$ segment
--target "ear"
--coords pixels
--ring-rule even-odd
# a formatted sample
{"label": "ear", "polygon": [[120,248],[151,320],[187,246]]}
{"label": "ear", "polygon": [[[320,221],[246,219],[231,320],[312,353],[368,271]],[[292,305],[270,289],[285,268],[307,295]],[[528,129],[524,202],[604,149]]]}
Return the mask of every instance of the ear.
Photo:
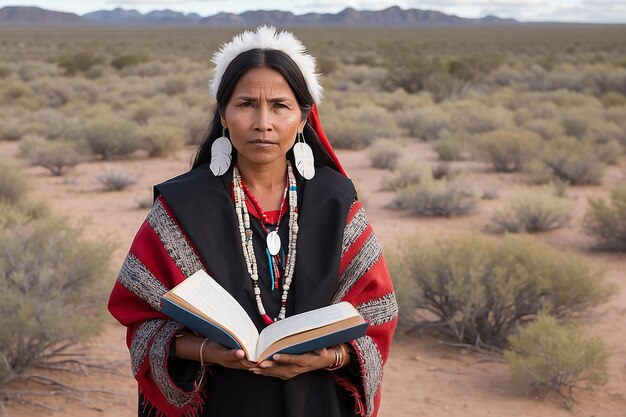
{"label": "ear", "polygon": [[302,133],[307,121],[307,119],[305,119],[305,120],[301,122],[298,129],[298,133]]}
{"label": "ear", "polygon": [[220,117],[221,125],[222,125],[224,129],[228,129],[227,122],[224,116],[220,112]]}

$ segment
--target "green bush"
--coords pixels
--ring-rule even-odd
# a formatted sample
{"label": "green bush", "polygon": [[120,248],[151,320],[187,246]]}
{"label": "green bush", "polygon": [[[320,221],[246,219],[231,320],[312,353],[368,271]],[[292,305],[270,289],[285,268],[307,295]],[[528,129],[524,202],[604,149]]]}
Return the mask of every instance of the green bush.
{"label": "green bush", "polygon": [[17,204],[23,197],[28,188],[27,182],[21,169],[14,164],[0,158],[0,203],[11,204]]}
{"label": "green bush", "polygon": [[509,202],[508,207],[501,211],[497,211],[491,218],[497,232],[504,232],[519,233],[544,231],[556,229],[567,225],[569,221],[573,205],[571,201],[554,195],[554,190],[543,189],[534,191],[528,190],[518,192],[513,196]]}
{"label": "green bush", "polygon": [[439,216],[450,217],[460,215],[467,214],[473,211],[477,203],[477,197],[472,190],[457,182],[444,180],[440,181],[427,181],[398,190],[396,197],[392,205],[394,208],[406,209],[413,213],[428,216]]}
{"label": "green bush", "polygon": [[581,382],[589,387],[596,385],[603,385],[608,381],[607,364],[610,355],[602,340],[594,336],[586,336],[581,325],[559,325],[555,319],[547,315],[540,315],[537,320],[521,330],[518,334],[509,336],[510,350],[504,351],[505,358],[511,369],[513,382],[525,393],[535,393],[543,391],[555,391],[563,397],[566,407],[573,403],[573,388],[581,388]]}
{"label": "green bush", "polygon": [[473,145],[476,155],[482,160],[491,164],[496,172],[520,172],[524,166],[534,155],[538,153],[541,145],[541,140],[535,133],[524,131],[513,131],[500,129],[480,135],[475,136]]}
{"label": "green bush", "polygon": [[84,131],[85,138],[92,152],[97,155],[101,155],[104,160],[109,160],[114,157],[127,155],[139,149],[141,144],[141,140],[135,124],[115,116],[108,116],[91,122],[86,125]]}
{"label": "green bush", "polygon": [[482,347],[504,347],[508,336],[514,333],[519,325],[535,319],[542,310],[561,319],[575,316],[590,307],[605,302],[616,290],[616,286],[605,283],[602,271],[598,270],[587,260],[579,255],[559,252],[529,236],[508,235],[498,240],[474,233],[434,240],[414,238],[401,242],[398,250],[389,252],[390,271],[396,288],[404,288],[404,293],[398,297],[403,324],[418,327],[434,327],[457,342]]}
{"label": "green bush", "polygon": [[394,170],[401,155],[401,145],[399,141],[395,140],[378,140],[373,143],[369,150],[368,155],[372,166],[376,168]]}
{"label": "green bush", "polygon": [[622,250],[626,250],[626,184],[622,183],[611,190],[610,203],[601,198],[589,198],[588,202],[589,206],[583,218],[583,228],[586,233],[597,237],[605,244],[610,247],[614,247]]}
{"label": "green bush", "polygon": [[71,168],[85,161],[86,157],[79,152],[76,143],[65,141],[50,141],[36,135],[28,135],[21,139],[20,144],[21,153],[29,162],[32,166],[40,166],[47,169],[52,175],[59,176],[63,175]]}
{"label": "green bush", "polygon": [[30,375],[26,370],[33,367],[63,367],[67,360],[72,361],[65,351],[78,341],[96,335],[101,328],[107,291],[107,270],[111,253],[110,245],[99,242],[90,242],[82,239],[81,231],[71,226],[68,221],[52,217],[45,217],[35,220],[15,216],[12,222],[2,221],[12,215],[9,210],[0,210],[0,359],[0,386]]}

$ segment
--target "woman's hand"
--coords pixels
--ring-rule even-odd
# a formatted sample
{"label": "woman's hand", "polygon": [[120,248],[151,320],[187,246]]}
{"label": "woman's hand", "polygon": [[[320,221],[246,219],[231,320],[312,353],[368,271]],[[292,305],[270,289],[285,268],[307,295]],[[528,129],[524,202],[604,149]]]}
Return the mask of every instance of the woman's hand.
{"label": "woman's hand", "polygon": [[257,364],[257,365],[248,369],[256,374],[275,377],[286,380],[303,373],[326,368],[334,362],[335,356],[332,349],[323,348],[312,352],[297,355],[285,354],[277,354],[273,355],[272,360],[268,359]]}
{"label": "woman's hand", "polygon": [[203,338],[187,334],[183,334],[175,339],[176,345],[176,356],[181,358],[200,361],[200,349],[202,349],[202,359],[205,364],[218,364],[225,367],[236,369],[248,369],[256,365],[255,363],[245,360],[245,354],[243,350],[239,349],[230,349],[212,340],[206,340]]}

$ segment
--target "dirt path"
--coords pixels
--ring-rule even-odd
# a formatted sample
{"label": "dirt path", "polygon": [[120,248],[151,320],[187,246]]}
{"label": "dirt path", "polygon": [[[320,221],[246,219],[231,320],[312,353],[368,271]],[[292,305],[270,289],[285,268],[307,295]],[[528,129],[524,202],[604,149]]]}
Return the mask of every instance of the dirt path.
{"label": "dirt path", "polygon": [[[385,372],[381,417],[402,416],[458,416],[473,417],[496,416],[522,416],[526,417],[563,416],[624,417],[626,412],[626,334],[623,330],[626,316],[626,256],[622,254],[602,254],[589,251],[593,241],[579,230],[577,220],[583,214],[587,195],[605,195],[609,186],[623,179],[626,171],[626,161],[606,172],[605,187],[584,187],[567,190],[577,205],[573,226],[537,237],[558,248],[573,250],[606,266],[608,279],[619,284],[622,291],[600,310],[601,314],[586,325],[590,332],[601,337],[612,349],[609,384],[592,392],[578,393],[579,404],[571,411],[562,408],[557,397],[546,400],[519,396],[512,387],[506,365],[466,351],[443,346],[431,337],[415,336],[401,339],[395,343]],[[147,210],[138,208],[138,200],[149,196],[152,185],[185,171],[189,165],[191,150],[186,150],[173,157],[149,160],[140,158],[103,164],[97,162],[80,165],[64,178],[51,177],[42,168],[27,168],[32,183],[31,198],[47,200],[56,212],[65,214],[78,221],[85,222],[85,233],[88,238],[98,239],[105,238],[115,242],[116,248],[111,267],[111,284],[137,229],[145,217]],[[483,229],[488,222],[489,214],[502,205],[503,197],[520,182],[513,176],[499,176],[491,173],[479,164],[471,163],[463,165],[472,169],[474,184],[496,184],[503,189],[500,200],[481,202],[478,211],[470,216],[452,219],[419,218],[385,208],[394,194],[379,191],[380,181],[391,173],[370,169],[365,151],[353,152],[340,152],[339,156],[358,189],[376,233],[385,246],[393,245],[398,239],[417,232],[424,240],[446,233]],[[87,354],[125,363],[114,373],[66,378],[67,382],[79,386],[114,390],[121,395],[119,404],[113,405],[91,398],[92,402],[106,408],[101,412],[88,410],[79,403],[55,399],[50,404],[65,410],[55,414],[71,417],[110,416],[123,417],[136,415],[136,386],[130,372],[123,329],[110,318],[102,335],[81,346]],[[101,192],[95,177],[106,165],[123,169],[137,176],[139,182],[123,192]],[[434,160],[434,155],[426,144],[407,145],[407,152],[421,159]],[[6,415],[20,417],[45,414],[41,409],[23,406],[6,409]],[[17,153],[16,143],[0,143],[0,155],[14,158]]]}

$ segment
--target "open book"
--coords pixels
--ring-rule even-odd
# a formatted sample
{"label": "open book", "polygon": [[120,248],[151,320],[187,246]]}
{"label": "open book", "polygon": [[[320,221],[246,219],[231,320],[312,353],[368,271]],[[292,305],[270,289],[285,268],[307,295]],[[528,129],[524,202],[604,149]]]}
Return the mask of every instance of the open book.
{"label": "open book", "polygon": [[267,326],[259,335],[255,325],[241,305],[222,287],[203,270],[199,270],[167,293],[162,298],[162,312],[200,334],[225,346],[245,350],[247,360],[255,362],[265,359],[278,352],[291,353],[303,353],[349,341],[365,335],[368,324],[350,303],[343,302],[291,316]]}

